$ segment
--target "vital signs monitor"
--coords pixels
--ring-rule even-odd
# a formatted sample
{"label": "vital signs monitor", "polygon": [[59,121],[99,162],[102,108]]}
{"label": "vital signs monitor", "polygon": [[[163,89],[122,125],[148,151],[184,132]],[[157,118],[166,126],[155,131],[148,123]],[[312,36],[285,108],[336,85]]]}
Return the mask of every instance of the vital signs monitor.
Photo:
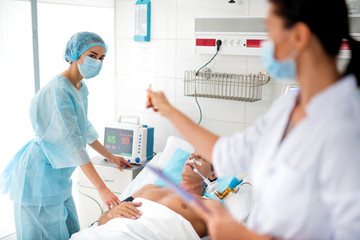
{"label": "vital signs monitor", "polygon": [[140,164],[153,157],[154,137],[154,128],[146,125],[127,123],[112,123],[105,126],[104,145],[112,154],[123,157],[125,159],[130,163],[136,164]]}

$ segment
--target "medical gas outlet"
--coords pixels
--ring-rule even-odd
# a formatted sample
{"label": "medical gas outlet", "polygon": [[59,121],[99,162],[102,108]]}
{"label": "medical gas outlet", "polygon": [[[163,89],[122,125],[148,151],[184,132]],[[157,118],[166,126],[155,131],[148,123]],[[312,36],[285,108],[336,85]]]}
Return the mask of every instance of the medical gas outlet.
{"label": "medical gas outlet", "polygon": [[221,55],[253,55],[258,56],[262,53],[260,51],[261,41],[267,40],[267,35],[264,23],[264,19],[261,17],[247,17],[243,18],[199,18],[195,19],[196,54],[214,54],[215,45],[216,40],[221,40],[223,44],[219,53]]}
{"label": "medical gas outlet", "polygon": [[[217,40],[221,40],[223,44],[222,45],[221,50],[218,54],[227,55],[260,55],[260,50],[261,42],[265,40],[264,38],[260,38],[257,36],[250,39],[233,36],[222,36],[211,39],[209,35],[208,38],[202,38],[196,39],[196,54],[213,54],[215,49],[216,45],[212,44],[212,42],[216,42]],[[201,37],[206,37],[205,35]]]}
{"label": "medical gas outlet", "polygon": [[[246,16],[248,17],[228,18],[195,18],[195,36],[196,40],[195,45],[195,50],[196,54],[206,54],[213,55],[216,51],[216,41],[221,40],[223,44],[220,51],[217,53],[220,55],[234,55],[257,56],[261,56],[261,42],[268,40],[267,31],[264,22],[264,17]],[[360,16],[353,16],[349,15],[349,25],[350,35],[356,40],[360,41]],[[349,46],[346,40],[344,40],[341,46],[340,51],[339,58],[349,58],[351,54]]]}

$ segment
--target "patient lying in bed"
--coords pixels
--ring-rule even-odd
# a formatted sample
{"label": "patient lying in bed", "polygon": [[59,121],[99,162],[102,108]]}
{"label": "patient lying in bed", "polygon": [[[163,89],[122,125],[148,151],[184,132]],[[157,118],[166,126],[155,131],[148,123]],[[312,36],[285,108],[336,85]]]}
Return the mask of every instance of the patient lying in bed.
{"label": "patient lying in bed", "polygon": [[[162,232],[170,230],[170,233],[178,235],[177,239],[181,239],[179,235],[183,233],[176,232],[175,228],[183,228],[183,231],[187,231],[186,239],[196,239],[188,235],[192,232],[198,238],[206,235],[207,231],[205,223],[195,212],[192,207],[169,188],[148,184],[143,187],[129,198],[130,200],[134,199],[134,203],[128,203],[124,202],[105,213],[100,217],[98,225],[101,226],[111,225],[114,220],[119,221],[123,221],[124,224],[128,224],[127,228],[133,228],[139,231],[139,226],[135,228],[133,224],[143,221],[147,229],[151,228],[158,232]],[[201,174],[210,180],[215,180],[216,177],[211,165],[203,160],[201,155],[194,153],[190,155],[189,160],[186,161],[181,174],[182,180],[179,185],[201,199],[204,191],[204,187],[202,178],[192,170],[194,164],[188,161],[193,158],[201,162],[201,166],[197,165],[196,167]],[[163,218],[165,214],[168,215],[163,224],[156,223],[156,226],[150,226],[151,222],[159,221],[159,218]],[[190,223],[193,229],[190,230],[183,226]],[[150,239],[161,239],[161,237],[154,237],[146,236]],[[175,219],[168,218],[177,218],[178,223],[170,223]],[[139,217],[137,210],[143,211]],[[160,225],[163,225],[164,229],[159,229]],[[157,213],[164,210],[164,214]],[[148,235],[151,233],[141,233]],[[121,215],[122,220],[118,219]],[[136,203],[137,202],[142,202],[142,204]],[[171,224],[177,225],[172,227]],[[134,217],[139,219],[131,219]],[[179,218],[185,218],[186,220]]]}

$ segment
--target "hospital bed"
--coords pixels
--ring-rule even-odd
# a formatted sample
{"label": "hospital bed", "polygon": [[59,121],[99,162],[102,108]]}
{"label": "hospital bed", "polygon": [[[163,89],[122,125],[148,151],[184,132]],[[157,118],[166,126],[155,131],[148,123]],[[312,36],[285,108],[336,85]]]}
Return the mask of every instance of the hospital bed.
{"label": "hospital bed", "polygon": [[[239,187],[239,192],[229,194],[223,201],[224,206],[236,220],[246,222],[252,206],[252,185],[245,179],[243,183]],[[168,138],[164,151],[158,153],[148,164],[155,167],[163,169],[169,164],[169,160],[173,157],[176,151],[180,149],[190,153],[194,151],[193,147],[185,141],[176,137],[172,136]],[[147,184],[154,184],[158,178],[148,167],[145,167],[122,193],[119,197],[121,201],[132,195],[142,187]],[[95,232],[95,229],[89,230],[85,229],[75,236],[73,234],[73,239],[89,239],[90,236],[94,236],[97,234],[88,232]],[[178,219],[178,222],[173,224],[184,226],[181,231],[193,231],[192,226],[188,227],[189,222],[184,219]],[[209,239],[211,237],[203,237],[202,240]],[[112,229],[115,225],[111,227],[109,231],[112,231]],[[171,224],[167,219],[167,224]],[[188,237],[192,239],[197,239],[192,237]],[[162,239],[159,235],[158,239]],[[94,237],[93,239],[98,239]],[[100,227],[106,226],[104,225]]]}

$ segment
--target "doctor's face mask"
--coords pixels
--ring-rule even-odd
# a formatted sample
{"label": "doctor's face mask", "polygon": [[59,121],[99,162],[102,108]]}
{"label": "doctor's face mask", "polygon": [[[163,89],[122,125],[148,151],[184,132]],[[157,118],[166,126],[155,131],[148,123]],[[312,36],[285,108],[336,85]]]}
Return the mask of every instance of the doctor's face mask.
{"label": "doctor's face mask", "polygon": [[274,4],[270,4],[268,9],[268,13],[265,21],[268,34],[269,41],[262,42],[261,50],[262,60],[264,65],[268,71],[271,76],[276,78],[283,79],[296,79],[296,65],[294,59],[298,54],[294,48],[293,39],[293,29],[288,27],[284,24],[284,20],[276,14],[276,9]]}
{"label": "doctor's face mask", "polygon": [[[80,74],[86,79],[92,78],[98,75],[102,67],[103,60],[105,56],[105,51],[103,47],[99,46],[94,46],[86,51],[79,59],[77,63]],[[83,60],[81,64],[80,63],[83,58]]]}
{"label": "doctor's face mask", "polygon": [[78,68],[81,75],[86,79],[92,78],[98,75],[102,67],[102,61],[87,56],[86,55],[82,64],[79,64],[78,62]]}
{"label": "doctor's face mask", "polygon": [[294,59],[291,57],[285,60],[281,61],[275,59],[275,45],[273,41],[269,40],[262,43],[261,49],[262,51],[262,60],[264,65],[268,71],[270,75],[270,76],[281,79],[290,79],[295,80],[296,78],[296,65]]}

